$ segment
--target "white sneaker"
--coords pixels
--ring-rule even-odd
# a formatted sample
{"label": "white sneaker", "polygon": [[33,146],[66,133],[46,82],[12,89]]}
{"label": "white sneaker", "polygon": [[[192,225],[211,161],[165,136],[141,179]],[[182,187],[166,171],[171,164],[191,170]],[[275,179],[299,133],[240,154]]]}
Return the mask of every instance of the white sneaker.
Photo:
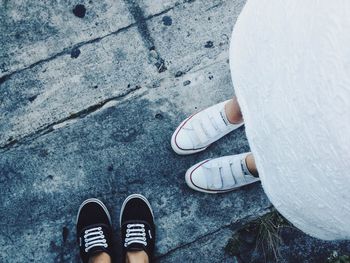
{"label": "white sneaker", "polygon": [[178,127],[172,136],[171,141],[172,148],[177,154],[184,155],[196,153],[204,150],[211,144],[227,134],[243,125],[243,122],[238,124],[231,124],[228,120],[224,109],[225,105],[229,100],[212,106],[206,109],[192,115],[183,121]]}
{"label": "white sneaker", "polygon": [[255,182],[260,180],[259,178],[252,175],[247,168],[245,159],[249,152],[241,154],[221,157],[213,159],[209,159],[196,164],[187,170],[185,177],[187,183],[189,187],[195,190],[207,193],[222,193],[234,190],[238,188]]}

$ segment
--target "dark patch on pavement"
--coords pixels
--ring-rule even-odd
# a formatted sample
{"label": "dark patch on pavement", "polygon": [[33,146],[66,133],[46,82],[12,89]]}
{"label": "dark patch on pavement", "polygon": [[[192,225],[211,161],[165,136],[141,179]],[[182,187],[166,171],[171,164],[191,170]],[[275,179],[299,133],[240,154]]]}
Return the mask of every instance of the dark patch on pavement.
{"label": "dark patch on pavement", "polygon": [[114,170],[114,168],[113,164],[112,164],[108,166],[107,170],[110,172]]}
{"label": "dark patch on pavement", "polygon": [[80,18],[84,18],[84,17],[86,13],[86,9],[84,5],[80,4],[79,4],[75,6],[73,10],[72,10],[74,15]]}
{"label": "dark patch on pavement", "polygon": [[183,82],[183,85],[186,86],[190,84],[192,82],[189,80],[187,80]]}
{"label": "dark patch on pavement", "polygon": [[157,113],[155,116],[156,119],[162,120],[164,117],[161,113]]}
{"label": "dark patch on pavement", "polygon": [[3,63],[0,65],[0,69],[1,73],[4,73],[8,71],[8,69],[5,63]]}
{"label": "dark patch on pavement", "polygon": [[148,49],[151,51],[156,51],[158,56],[157,61],[153,64],[156,66],[159,73],[163,72],[167,70],[167,68],[165,65],[165,61],[164,61],[156,50],[154,42],[154,40],[151,35],[149,29],[147,25],[147,20],[143,11],[136,1],[130,1],[124,0],[127,6],[129,11],[133,17],[136,22],[138,31],[141,36],[143,41]]}
{"label": "dark patch on pavement", "polygon": [[213,48],[214,46],[213,41],[207,41],[204,47],[207,48]]}
{"label": "dark patch on pavement", "polygon": [[138,31],[140,34],[143,40],[148,48],[154,47],[154,41],[150,34],[150,32],[147,25],[145,16],[143,11],[136,1],[126,1],[127,6],[129,11],[133,17],[136,22]]}
{"label": "dark patch on pavement", "polygon": [[53,180],[54,176],[53,178],[53,175],[48,175],[46,178],[46,179]]}
{"label": "dark patch on pavement", "polygon": [[62,235],[63,243],[65,243],[69,234],[69,230],[65,225],[62,230]]}
{"label": "dark patch on pavement", "polygon": [[185,74],[183,71],[177,71],[175,75],[175,77],[179,77]]}
{"label": "dark patch on pavement", "polygon": [[27,99],[31,102],[32,102],[36,99],[38,95],[35,95],[30,97]]}
{"label": "dark patch on pavement", "polygon": [[172,24],[172,18],[169,16],[164,16],[162,19],[163,24],[167,26],[173,25]]}
{"label": "dark patch on pavement", "polygon": [[8,78],[8,76],[4,75],[6,76],[1,77],[0,80],[0,85],[5,82]]}
{"label": "dark patch on pavement", "polygon": [[81,52],[79,48],[73,48],[71,52],[71,58],[75,58],[79,57],[79,56]]}

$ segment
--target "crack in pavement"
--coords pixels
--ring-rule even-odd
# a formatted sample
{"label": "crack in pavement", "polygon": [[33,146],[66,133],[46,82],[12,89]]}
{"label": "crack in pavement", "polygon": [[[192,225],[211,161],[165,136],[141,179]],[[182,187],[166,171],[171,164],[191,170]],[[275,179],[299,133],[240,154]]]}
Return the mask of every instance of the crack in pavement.
{"label": "crack in pavement", "polygon": [[[62,124],[69,121],[73,119],[82,118],[102,108],[107,102],[119,100],[128,95],[142,88],[138,85],[133,89],[129,90],[128,92],[114,97],[108,98],[96,104],[87,107],[87,108],[83,109],[76,113],[72,114],[69,116],[46,125],[45,127],[41,128],[21,137],[20,134],[17,139],[13,138],[10,142],[0,145],[1,152],[5,152],[13,146],[20,144],[25,141],[38,138],[41,136],[53,131],[54,130],[54,126]],[[199,62],[194,64],[182,72],[181,76],[182,76],[188,73],[194,73],[216,64],[224,62],[224,59],[220,58],[212,63],[197,68],[196,67],[202,63]],[[151,83],[151,85],[158,81],[161,81],[169,77],[170,73]],[[193,72],[192,70],[195,68],[196,68]]]}
{"label": "crack in pavement", "polygon": [[[11,147],[19,144],[23,141],[27,141],[30,139],[35,139],[41,136],[53,131],[55,126],[69,121],[73,119],[82,118],[100,109],[107,103],[114,100],[119,100],[128,95],[142,88],[137,85],[134,89],[129,90],[128,92],[114,97],[108,98],[96,104],[87,107],[87,108],[83,109],[76,113],[72,114],[69,116],[46,125],[45,127],[41,128],[21,137],[20,134],[17,139],[13,138],[10,142],[0,145],[0,149],[2,153],[12,148]],[[200,62],[196,63],[182,72],[181,76],[182,76],[188,73],[194,73],[216,64],[223,62],[225,60],[219,57],[219,59],[209,64],[203,66],[199,68],[196,67],[201,64]],[[150,86],[156,82],[161,81],[169,77],[170,73],[153,82]],[[197,68],[193,71],[191,71],[195,68]]]}
{"label": "crack in pavement", "polygon": [[197,242],[207,237],[215,234],[224,229],[237,227],[238,228],[234,230],[238,230],[251,222],[261,216],[271,211],[272,206],[267,207],[269,208],[262,209],[264,210],[258,212],[258,214],[252,215],[248,215],[236,221],[222,226],[213,231],[210,232],[198,237],[194,240],[188,243],[182,244],[172,249],[171,249],[165,253],[156,257],[156,261],[164,258],[168,256],[178,250],[184,248],[188,247]]}
{"label": "crack in pavement", "polygon": [[10,142],[1,146],[0,147],[2,153],[3,153],[13,148],[13,146],[17,146],[29,140],[35,139],[41,136],[49,133],[54,131],[56,126],[75,119],[79,119],[91,114],[101,109],[105,105],[109,102],[114,101],[119,101],[139,90],[140,90],[144,87],[139,86],[135,86],[135,87],[117,96],[111,97],[90,106],[82,110],[75,113],[69,115],[69,116],[47,125],[39,129],[34,132],[24,136],[20,138],[14,139]]}

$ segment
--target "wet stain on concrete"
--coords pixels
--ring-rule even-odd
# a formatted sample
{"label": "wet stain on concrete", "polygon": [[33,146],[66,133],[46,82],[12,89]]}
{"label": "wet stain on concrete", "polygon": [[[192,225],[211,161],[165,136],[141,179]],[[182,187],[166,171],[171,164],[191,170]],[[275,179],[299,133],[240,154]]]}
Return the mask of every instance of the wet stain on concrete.
{"label": "wet stain on concrete", "polygon": [[165,65],[165,61],[164,61],[156,50],[154,40],[151,35],[149,30],[144,12],[141,7],[140,7],[136,1],[127,1],[125,0],[126,5],[127,4],[129,12],[130,12],[136,22],[138,31],[139,32],[146,47],[151,51],[153,51],[157,52],[157,58],[154,64],[157,68],[158,72],[161,73],[167,70],[167,68]]}
{"label": "wet stain on concrete", "polygon": [[73,48],[71,52],[71,58],[78,58],[81,52],[79,48]]}
{"label": "wet stain on concrete", "polygon": [[74,15],[80,18],[84,18],[86,13],[86,9],[84,5],[80,4],[76,5],[72,11]]}
{"label": "wet stain on concrete", "polygon": [[168,26],[172,25],[172,18],[169,16],[164,16],[162,19],[163,25]]}

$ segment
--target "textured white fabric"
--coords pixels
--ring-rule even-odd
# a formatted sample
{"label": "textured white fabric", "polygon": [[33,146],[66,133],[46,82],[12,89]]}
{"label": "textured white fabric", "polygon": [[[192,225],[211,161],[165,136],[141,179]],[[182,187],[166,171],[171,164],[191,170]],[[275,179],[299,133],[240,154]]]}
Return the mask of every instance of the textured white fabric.
{"label": "textured white fabric", "polygon": [[291,222],[306,233],[325,240],[342,239],[350,239],[350,1],[281,0],[248,0],[235,26],[232,37],[230,51],[230,61],[233,83],[244,117],[247,135],[251,149],[255,157],[263,187],[273,205]]}

